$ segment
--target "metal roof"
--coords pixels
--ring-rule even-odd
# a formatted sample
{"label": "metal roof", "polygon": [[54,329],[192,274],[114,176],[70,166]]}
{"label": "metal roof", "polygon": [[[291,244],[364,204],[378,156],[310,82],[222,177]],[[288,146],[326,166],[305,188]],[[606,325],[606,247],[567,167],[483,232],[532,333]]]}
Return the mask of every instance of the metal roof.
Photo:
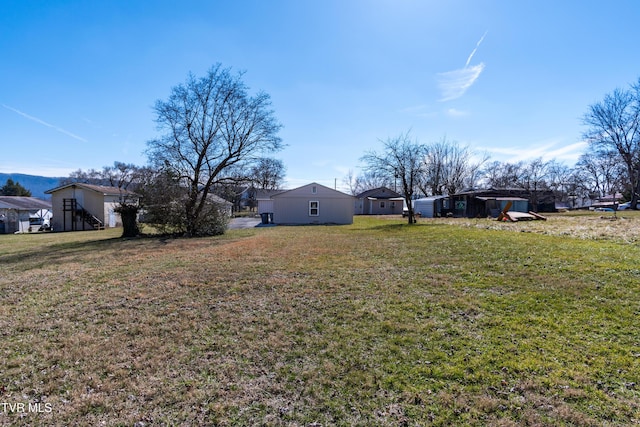
{"label": "metal roof", "polygon": [[28,210],[51,209],[52,207],[51,202],[40,199],[34,197],[16,196],[0,196],[0,209]]}
{"label": "metal roof", "polygon": [[128,190],[122,189],[117,187],[97,185],[82,183],[77,182],[61,186],[45,191],[46,194],[51,194],[54,192],[70,187],[81,187],[100,193],[104,195],[130,195],[135,196],[136,194]]}

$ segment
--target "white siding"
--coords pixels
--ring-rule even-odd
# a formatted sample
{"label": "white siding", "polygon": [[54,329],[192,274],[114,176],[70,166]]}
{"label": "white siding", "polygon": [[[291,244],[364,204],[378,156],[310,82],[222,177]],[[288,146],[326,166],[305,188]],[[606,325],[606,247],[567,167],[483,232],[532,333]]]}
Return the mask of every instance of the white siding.
{"label": "white siding", "polygon": [[[353,223],[354,207],[354,197],[315,183],[307,185],[272,196],[274,217],[274,222],[278,224],[349,224]],[[318,215],[311,215],[310,206],[311,201],[318,202]]]}

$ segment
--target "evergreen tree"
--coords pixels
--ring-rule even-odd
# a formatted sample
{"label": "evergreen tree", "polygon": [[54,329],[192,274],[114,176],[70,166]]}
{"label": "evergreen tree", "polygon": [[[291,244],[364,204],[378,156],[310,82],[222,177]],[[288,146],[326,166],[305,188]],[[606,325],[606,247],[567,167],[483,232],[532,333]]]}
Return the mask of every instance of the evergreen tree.
{"label": "evergreen tree", "polygon": [[0,187],[0,195],[5,196],[24,196],[29,197],[31,196],[31,192],[18,183],[9,178],[6,182],[4,186]]}

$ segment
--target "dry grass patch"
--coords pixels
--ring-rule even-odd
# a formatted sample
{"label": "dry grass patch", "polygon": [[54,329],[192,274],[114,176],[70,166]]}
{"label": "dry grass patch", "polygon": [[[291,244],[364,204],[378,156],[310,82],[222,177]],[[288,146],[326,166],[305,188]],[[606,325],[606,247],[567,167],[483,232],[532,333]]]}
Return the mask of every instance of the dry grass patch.
{"label": "dry grass patch", "polygon": [[202,239],[120,239],[112,232],[0,237],[1,401],[12,403],[50,403],[51,412],[32,413],[0,412],[0,424],[7,425],[400,425],[626,425],[638,422],[640,371],[640,331],[636,321],[639,306],[639,248],[618,239],[580,239],[541,232],[511,233],[474,223],[423,220],[415,227],[406,226],[399,220],[358,218],[352,227],[283,227],[232,231],[222,237]]}

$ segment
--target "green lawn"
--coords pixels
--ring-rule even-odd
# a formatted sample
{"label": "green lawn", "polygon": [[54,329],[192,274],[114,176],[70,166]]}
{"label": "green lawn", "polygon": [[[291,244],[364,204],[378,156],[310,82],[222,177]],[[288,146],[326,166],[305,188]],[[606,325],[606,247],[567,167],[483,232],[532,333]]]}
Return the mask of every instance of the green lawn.
{"label": "green lawn", "polygon": [[487,220],[423,220],[411,227],[399,219],[357,217],[352,226],[277,227],[230,231],[222,237],[195,239],[119,239],[120,230],[36,235],[0,236],[0,403],[1,425],[323,425],[595,425],[621,426],[640,423],[640,252],[635,235],[640,219],[633,213],[615,221],[595,215],[555,215],[546,222],[503,224]]}

